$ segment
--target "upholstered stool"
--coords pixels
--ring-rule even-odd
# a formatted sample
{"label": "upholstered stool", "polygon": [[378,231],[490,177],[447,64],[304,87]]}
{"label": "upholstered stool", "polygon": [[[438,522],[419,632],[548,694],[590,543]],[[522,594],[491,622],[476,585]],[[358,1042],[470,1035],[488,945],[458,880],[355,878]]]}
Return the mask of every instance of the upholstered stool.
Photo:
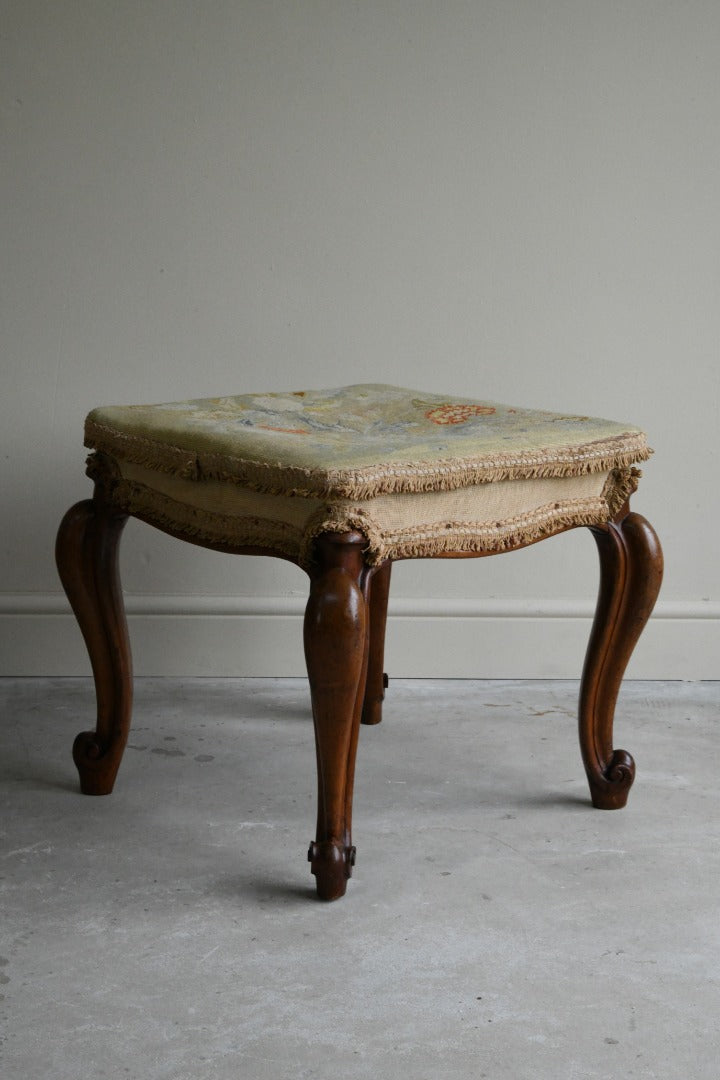
{"label": "upholstered stool", "polygon": [[316,739],[319,798],[317,832],[308,854],[320,897],[329,900],[342,896],[356,856],[350,833],[354,768],[360,721],[378,723],[387,680],[382,667],[391,563],[402,558],[483,556],[513,550],[577,526],[590,526],[599,547],[601,571],[599,599],[582,678],[579,711],[580,744],[594,806],[607,809],[623,807],[634,778],[633,758],[612,746],[614,706],[626,664],[654,604],[662,576],[662,552],[651,525],[628,508],[640,474],[634,466],[650,455],[643,432],[629,425],[581,416],[569,416],[372,384],[322,391],[234,396],[157,405],[97,408],[87,418],[88,473],[95,483],[94,498],[77,504],[65,515],[58,534],[57,557],[61,578],[82,630],[91,657],[97,695],[97,730],[79,734],[72,749],[85,794],[110,793],[129,733],[132,691],[131,659],[117,564],[118,540],[130,514],[178,538],[221,551],[284,557],[307,571],[311,583],[304,634]]}

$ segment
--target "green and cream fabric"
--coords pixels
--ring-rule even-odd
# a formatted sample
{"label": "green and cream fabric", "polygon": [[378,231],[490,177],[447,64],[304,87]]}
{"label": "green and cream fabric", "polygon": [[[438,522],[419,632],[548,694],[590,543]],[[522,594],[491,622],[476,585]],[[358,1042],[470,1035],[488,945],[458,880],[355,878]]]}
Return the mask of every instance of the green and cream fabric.
{"label": "green and cream fabric", "polygon": [[313,537],[326,530],[360,529],[368,538],[368,561],[460,551],[488,552],[508,549],[574,525],[603,523],[613,516],[636,485],[638,472],[632,466],[650,456],[644,433],[630,425],[582,416],[563,415],[370,383],[328,390],[231,396],[155,405],[114,406],[94,409],[86,420],[86,445],[96,451],[89,469],[116,505],[166,528],[227,546],[263,546],[308,564]]}

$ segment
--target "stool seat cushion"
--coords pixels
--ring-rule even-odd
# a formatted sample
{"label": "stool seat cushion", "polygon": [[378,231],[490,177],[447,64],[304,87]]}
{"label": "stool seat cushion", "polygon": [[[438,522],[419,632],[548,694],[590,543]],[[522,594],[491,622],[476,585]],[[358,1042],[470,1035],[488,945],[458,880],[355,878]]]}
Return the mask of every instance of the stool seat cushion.
{"label": "stool seat cushion", "polygon": [[307,564],[313,539],[322,531],[360,529],[368,537],[368,561],[456,552],[483,553],[513,548],[574,525],[599,524],[614,516],[638,482],[634,464],[650,457],[644,433],[632,425],[582,416],[567,415],[374,384],[335,389],[242,395],[154,405],[111,406],[92,410],[86,421],[86,445],[96,452],[88,468],[114,504],[171,531],[228,547],[260,546]]}

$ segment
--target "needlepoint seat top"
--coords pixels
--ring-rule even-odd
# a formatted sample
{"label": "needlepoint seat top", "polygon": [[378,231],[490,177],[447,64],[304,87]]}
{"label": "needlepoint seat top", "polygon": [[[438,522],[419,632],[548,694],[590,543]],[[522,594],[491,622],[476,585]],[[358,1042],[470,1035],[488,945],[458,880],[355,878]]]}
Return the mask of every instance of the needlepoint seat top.
{"label": "needlepoint seat top", "polygon": [[365,499],[390,493],[448,491],[495,481],[578,476],[625,468],[650,456],[644,433],[633,425],[590,417],[551,412],[377,384],[361,384],[333,389],[235,395],[151,405],[110,406],[93,409],[86,421],[86,445],[120,460],[188,480],[222,480],[270,494]]}

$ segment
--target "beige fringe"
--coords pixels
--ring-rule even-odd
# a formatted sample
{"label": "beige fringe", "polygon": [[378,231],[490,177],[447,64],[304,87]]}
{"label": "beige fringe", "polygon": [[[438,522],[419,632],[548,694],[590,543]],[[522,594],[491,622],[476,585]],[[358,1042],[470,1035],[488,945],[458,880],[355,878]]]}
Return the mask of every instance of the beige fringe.
{"label": "beige fringe", "polygon": [[197,542],[226,546],[231,548],[256,547],[267,549],[268,554],[276,553],[297,562],[303,539],[302,532],[288,523],[250,516],[244,517],[231,516],[200,509],[178,501],[140,483],[126,479],[108,465],[107,459],[99,461],[99,455],[92,455],[88,460],[87,473],[98,485],[105,500],[120,509],[162,529],[181,534]]}
{"label": "beige fringe", "polygon": [[640,472],[636,468],[611,471],[600,497],[549,504],[505,521],[491,522],[446,522],[425,526],[416,526],[390,534],[383,534],[372,521],[359,509],[342,516],[323,517],[319,514],[308,524],[301,553],[301,562],[304,566],[311,560],[313,539],[325,532],[343,532],[355,528],[369,539],[364,558],[369,565],[376,565],[388,558],[397,559],[430,557],[454,553],[494,554],[514,550],[574,527],[603,525],[614,519],[632,493],[637,489]]}
{"label": "beige fringe", "polygon": [[630,433],[582,445],[494,455],[490,457],[464,458],[423,462],[389,463],[352,469],[310,469],[205,452],[201,453],[125,433],[87,420],[85,431],[85,446],[143,467],[191,480],[213,479],[242,485],[259,492],[276,495],[364,500],[383,494],[455,490],[466,486],[510,480],[577,476],[627,467],[649,458],[652,453],[643,433]]}
{"label": "beige fringe", "polygon": [[387,535],[361,507],[350,507],[347,512],[328,505],[310,517],[302,530],[283,522],[254,517],[240,517],[215,513],[179,502],[144,485],[122,477],[114,460],[95,453],[88,460],[87,474],[97,483],[105,501],[158,527],[185,535],[195,541],[237,548],[259,547],[291,559],[307,570],[312,563],[315,538],[324,533],[357,530],[367,538],[365,558],[368,565],[374,566],[388,559],[424,558],[454,553],[490,554],[510,551],[574,527],[603,525],[614,519],[637,488],[641,473],[635,468],[614,470],[610,473],[599,497],[549,504],[511,519],[494,522],[447,521],[429,526],[418,525]]}

